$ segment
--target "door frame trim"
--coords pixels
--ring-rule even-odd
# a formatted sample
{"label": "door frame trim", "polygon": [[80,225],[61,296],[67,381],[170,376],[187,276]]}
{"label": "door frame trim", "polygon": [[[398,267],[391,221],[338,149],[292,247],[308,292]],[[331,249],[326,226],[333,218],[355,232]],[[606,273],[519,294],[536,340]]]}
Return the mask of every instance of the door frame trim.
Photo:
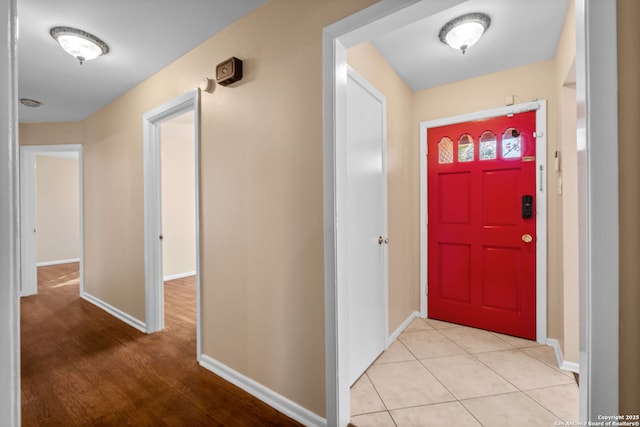
{"label": "door frame trim", "polygon": [[[30,272],[37,271],[37,259],[36,255],[37,247],[36,240],[25,237],[34,234],[30,231],[35,227],[36,217],[36,195],[35,164],[36,156],[66,153],[72,153],[77,156],[78,166],[79,240],[79,293],[81,297],[85,297],[84,276],[84,229],[83,174],[82,144],[58,144],[56,145],[44,145],[20,146],[20,202],[21,206],[20,215],[21,222],[20,226],[21,246],[20,250],[21,270],[21,277],[19,291],[20,297],[37,294],[37,277],[30,277]],[[34,263],[33,267],[25,268],[26,262],[31,259]],[[33,285],[25,289],[24,283],[29,281]]]}
{"label": "door frame trim", "polygon": [[371,39],[375,35],[414,22],[417,16],[432,15],[463,2],[465,0],[433,0],[429,1],[415,0],[382,0],[377,3],[324,28],[323,33],[323,180],[324,234],[325,334],[325,389],[327,425],[342,427],[347,426],[350,420],[350,385],[348,379],[349,350],[348,305],[347,270],[345,264],[346,232],[343,227],[346,217],[346,195],[344,189],[346,174],[345,145],[346,137],[346,116],[347,48]]}
{"label": "door frame trim", "polygon": [[[588,414],[617,412],[619,376],[618,319],[619,315],[618,286],[619,271],[618,236],[618,205],[599,204],[603,199],[617,201],[618,194],[617,133],[617,71],[615,57],[617,50],[616,3],[593,0],[576,0],[576,51],[579,159],[584,163],[578,178],[586,185],[579,202],[590,210],[580,218],[580,368],[586,387],[580,387],[580,414],[584,420]],[[348,316],[342,286],[344,278],[340,246],[344,243],[339,228],[341,196],[337,182],[344,172],[338,155],[344,138],[346,48],[371,39],[377,34],[397,28],[418,16],[426,16],[460,3],[460,1],[382,0],[323,29],[323,108],[324,234],[326,418],[328,425],[347,426],[350,418],[350,392],[342,373],[348,360],[348,337],[344,326]],[[602,60],[602,52],[606,52],[607,60]]]}
{"label": "door frame trim", "polygon": [[547,341],[547,200],[548,192],[546,176],[547,170],[547,125],[546,121],[547,113],[546,100],[536,101],[518,104],[421,122],[419,143],[420,151],[420,312],[422,316],[427,317],[427,273],[427,247],[428,237],[427,226],[428,222],[427,213],[427,178],[428,174],[426,141],[427,137],[427,130],[430,128],[520,113],[530,111],[536,111],[536,238],[536,341],[545,345]]}
{"label": "door frame trim", "polygon": [[20,218],[19,175],[18,124],[18,94],[17,41],[18,28],[17,17],[17,0],[8,0],[0,4],[0,14],[3,18],[0,24],[1,39],[0,94],[4,101],[0,103],[0,132],[2,139],[0,146],[0,236],[0,291],[0,356],[0,424],[8,426],[19,426],[21,419],[21,403],[20,304],[19,300],[20,266]]}
{"label": "door frame trim", "polygon": [[196,307],[197,315],[196,340],[197,344],[196,357],[199,362],[202,354],[201,317],[200,208],[200,89],[195,89],[180,96],[143,114],[144,203],[145,293],[145,314],[146,332],[150,334],[164,329],[164,299],[162,261],[162,246],[160,237],[162,233],[161,168],[160,124],[183,113],[194,111],[194,167],[195,171],[196,273]]}
{"label": "door frame trim", "polygon": [[576,68],[577,130],[579,226],[580,358],[580,419],[596,419],[599,414],[619,412],[620,347],[619,290],[620,273],[619,268],[619,189],[618,104],[617,1],[576,0]]}

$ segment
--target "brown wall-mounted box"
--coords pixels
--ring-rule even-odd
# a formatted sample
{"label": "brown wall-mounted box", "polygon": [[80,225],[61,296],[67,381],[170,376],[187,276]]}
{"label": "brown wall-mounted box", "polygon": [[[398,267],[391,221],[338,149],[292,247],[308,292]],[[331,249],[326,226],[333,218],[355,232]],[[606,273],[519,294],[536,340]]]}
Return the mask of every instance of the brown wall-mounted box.
{"label": "brown wall-mounted box", "polygon": [[235,57],[232,57],[216,66],[216,77],[217,83],[223,86],[226,86],[242,79],[243,75],[243,65],[242,60]]}

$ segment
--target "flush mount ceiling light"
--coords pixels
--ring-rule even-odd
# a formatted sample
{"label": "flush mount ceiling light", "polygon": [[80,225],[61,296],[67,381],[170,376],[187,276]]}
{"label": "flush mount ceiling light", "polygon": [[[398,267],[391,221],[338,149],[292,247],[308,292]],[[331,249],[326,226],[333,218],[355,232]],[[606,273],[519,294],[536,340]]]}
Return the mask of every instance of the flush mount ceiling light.
{"label": "flush mount ceiling light", "polygon": [[469,47],[475,44],[489,27],[491,21],[488,15],[481,13],[471,13],[455,18],[444,25],[439,34],[439,40],[455,49],[461,50],[463,55]]}
{"label": "flush mount ceiling light", "polygon": [[109,46],[94,35],[78,29],[69,27],[55,27],[50,30],[51,36],[55,39],[66,52],[78,59],[81,65],[86,61],[94,59],[109,52]]}
{"label": "flush mount ceiling light", "polygon": [[25,98],[20,98],[19,100],[21,104],[26,106],[29,107],[36,108],[42,105],[43,104],[39,101],[33,99]]}

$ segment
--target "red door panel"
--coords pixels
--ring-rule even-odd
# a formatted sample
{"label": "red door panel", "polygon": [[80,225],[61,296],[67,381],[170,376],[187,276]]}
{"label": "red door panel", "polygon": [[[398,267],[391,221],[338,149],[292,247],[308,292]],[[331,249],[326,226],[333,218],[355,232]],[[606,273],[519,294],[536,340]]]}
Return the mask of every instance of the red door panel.
{"label": "red door panel", "polygon": [[521,215],[521,210],[517,203],[511,202],[518,199],[518,181],[520,169],[506,169],[504,170],[493,170],[484,172],[482,185],[483,195],[482,203],[484,215],[482,219],[484,227],[498,227],[517,226]]}
{"label": "red door panel", "polygon": [[[428,305],[429,317],[531,339],[535,339],[536,311],[535,172],[535,111],[508,116],[427,129],[428,166]],[[522,196],[533,196],[534,215],[523,219]],[[530,242],[523,241],[526,235],[533,237]]]}
{"label": "red door panel", "polygon": [[469,225],[471,218],[471,174],[466,171],[461,173],[444,173],[439,176],[439,212],[442,223],[451,224],[462,224]]}
{"label": "red door panel", "polygon": [[470,245],[440,243],[439,248],[439,256],[441,260],[440,267],[456,263],[461,268],[451,269],[444,269],[440,272],[442,283],[442,299],[450,300],[465,303],[471,303],[471,272],[470,268],[471,254]]}

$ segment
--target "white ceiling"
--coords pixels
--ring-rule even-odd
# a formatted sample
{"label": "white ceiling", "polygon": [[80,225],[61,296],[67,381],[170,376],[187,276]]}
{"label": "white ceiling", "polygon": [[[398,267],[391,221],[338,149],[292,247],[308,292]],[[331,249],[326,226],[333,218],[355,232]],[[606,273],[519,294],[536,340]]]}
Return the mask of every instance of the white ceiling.
{"label": "white ceiling", "polygon": [[[74,121],[83,119],[234,22],[266,1],[263,0],[18,0],[19,37],[18,42],[18,81],[20,98],[31,98],[42,102],[42,107],[32,108],[19,105],[19,122],[58,121]],[[109,45],[110,53],[80,66],[76,60],[61,49],[49,34],[49,29],[55,26],[75,27],[94,34]]]}
{"label": "white ceiling", "polygon": [[[38,108],[19,106],[19,122],[65,121],[82,120],[134,86],[265,2],[264,0],[18,0],[19,30],[18,53],[19,97],[36,99],[44,104]],[[556,48],[569,0],[470,0],[425,19],[418,17],[414,23],[374,39],[373,43],[414,91],[555,57]],[[449,20],[467,12],[485,12],[492,18],[491,25],[483,38],[464,55],[439,42],[438,35],[440,28]],[[108,54],[80,66],[76,60],[61,49],[48,33],[53,26],[76,27],[92,33],[107,43],[111,49]]]}
{"label": "white ceiling", "polygon": [[[449,83],[553,58],[555,54],[569,0],[470,0],[442,12],[417,21],[409,25],[372,40],[373,44],[414,91]],[[490,15],[491,25],[478,43],[468,49],[465,55],[441,42],[438,36],[440,29],[449,21],[465,13],[480,12]]]}

